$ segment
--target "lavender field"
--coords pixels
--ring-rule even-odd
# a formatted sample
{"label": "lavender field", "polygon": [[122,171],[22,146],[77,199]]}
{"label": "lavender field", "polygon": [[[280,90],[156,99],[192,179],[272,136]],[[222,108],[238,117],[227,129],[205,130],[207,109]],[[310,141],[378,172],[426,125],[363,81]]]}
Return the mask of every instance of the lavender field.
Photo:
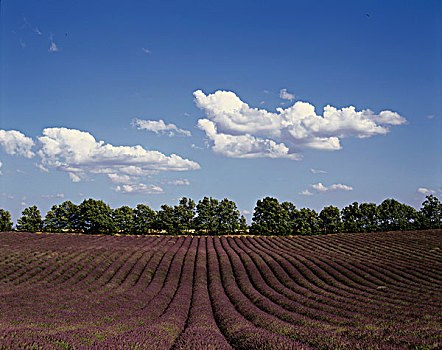
{"label": "lavender field", "polygon": [[256,237],[99,236],[86,235],[14,233],[0,233],[0,349],[262,349],[429,349],[442,347],[442,230],[401,232],[347,234],[301,237]]}

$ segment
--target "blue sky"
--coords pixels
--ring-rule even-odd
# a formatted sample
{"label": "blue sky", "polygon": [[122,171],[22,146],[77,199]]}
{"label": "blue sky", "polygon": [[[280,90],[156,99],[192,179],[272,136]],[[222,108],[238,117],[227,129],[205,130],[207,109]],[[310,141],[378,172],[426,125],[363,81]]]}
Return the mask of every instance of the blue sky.
{"label": "blue sky", "polygon": [[249,220],[257,199],[269,196],[293,202],[298,208],[308,207],[320,210],[327,205],[342,207],[354,201],[379,203],[386,198],[394,198],[419,208],[426,194],[441,196],[442,40],[442,3],[438,1],[191,1],[7,1],[1,1],[0,206],[10,211],[16,221],[24,207],[36,204],[44,214],[53,205],[68,199],[78,204],[85,198],[102,199],[113,207],[145,203],[158,210],[161,204],[175,204],[182,195],[198,200],[205,196],[233,199]]}

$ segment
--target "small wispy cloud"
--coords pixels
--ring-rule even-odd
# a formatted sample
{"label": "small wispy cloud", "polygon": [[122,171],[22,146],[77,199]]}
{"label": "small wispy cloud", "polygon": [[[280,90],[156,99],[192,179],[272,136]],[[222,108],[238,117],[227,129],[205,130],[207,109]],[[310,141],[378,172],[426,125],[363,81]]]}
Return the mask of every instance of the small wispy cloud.
{"label": "small wispy cloud", "polygon": [[190,181],[186,179],[182,179],[184,180],[174,180],[165,182],[165,184],[169,185],[182,186],[188,186],[190,185]]}
{"label": "small wispy cloud", "polygon": [[45,172],[49,172],[49,170],[41,164],[39,163],[35,163],[35,166],[41,170],[41,171]]}
{"label": "small wispy cloud", "polygon": [[328,172],[324,170],[315,169],[311,168],[310,171],[313,174],[324,174]]}
{"label": "small wispy cloud", "polygon": [[167,124],[162,120],[154,121],[156,120],[148,120],[134,119],[131,124],[139,130],[144,130],[151,131],[157,134],[166,134],[169,136],[175,136],[176,134],[180,134],[186,136],[192,136],[190,131],[178,128],[175,124]]}
{"label": "small wispy cloud", "polygon": [[353,189],[353,187],[347,185],[341,184],[335,184],[328,186],[324,186],[320,181],[319,183],[310,185],[312,188],[318,192],[340,191],[352,191]]}
{"label": "small wispy cloud", "polygon": [[304,190],[298,193],[301,195],[310,196],[311,196],[314,194],[312,193],[307,189]]}
{"label": "small wispy cloud", "polygon": [[437,192],[434,190],[422,187],[417,189],[417,192],[424,195],[429,195],[433,194],[433,195]]}
{"label": "small wispy cloud", "polygon": [[434,119],[435,118],[435,114],[430,114],[432,115],[429,115],[425,118],[430,119]]}
{"label": "small wispy cloud", "polygon": [[280,98],[285,100],[292,101],[295,99],[295,95],[291,93],[288,92],[287,89],[281,89],[280,92]]}
{"label": "small wispy cloud", "polygon": [[64,194],[60,193],[53,195],[41,195],[41,198],[48,199],[62,199],[66,196]]}
{"label": "small wispy cloud", "polygon": [[36,28],[35,26],[34,32],[39,35],[40,35],[41,37],[42,33],[37,26]]}
{"label": "small wispy cloud", "polygon": [[50,42],[50,46],[48,50],[50,52],[58,52],[59,50],[59,49],[56,44],[53,38],[53,34],[51,33],[49,38]]}
{"label": "small wispy cloud", "polygon": [[21,38],[20,40],[20,46],[23,50],[26,46],[26,44]]}
{"label": "small wispy cloud", "polygon": [[159,194],[163,193],[163,189],[161,187],[154,185],[140,183],[138,184],[132,185],[128,185],[116,186],[113,190],[120,193],[125,194]]}
{"label": "small wispy cloud", "polygon": [[151,54],[152,53],[151,50],[148,49],[144,47],[142,47],[141,50],[147,54]]}

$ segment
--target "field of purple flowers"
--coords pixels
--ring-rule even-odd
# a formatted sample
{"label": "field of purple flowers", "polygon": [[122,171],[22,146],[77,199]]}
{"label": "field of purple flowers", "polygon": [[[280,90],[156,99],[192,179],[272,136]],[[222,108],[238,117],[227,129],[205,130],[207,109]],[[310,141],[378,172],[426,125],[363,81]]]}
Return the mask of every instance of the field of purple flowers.
{"label": "field of purple flowers", "polygon": [[423,349],[442,348],[442,230],[347,234],[299,237],[257,237],[124,236],[12,233],[0,233],[0,349]]}

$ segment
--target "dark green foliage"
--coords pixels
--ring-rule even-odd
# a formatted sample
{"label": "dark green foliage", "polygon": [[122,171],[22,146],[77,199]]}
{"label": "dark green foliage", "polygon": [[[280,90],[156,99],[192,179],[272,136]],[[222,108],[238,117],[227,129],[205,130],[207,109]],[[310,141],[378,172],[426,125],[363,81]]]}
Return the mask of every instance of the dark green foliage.
{"label": "dark green foliage", "polygon": [[107,204],[100,200],[88,199],[82,202],[79,206],[79,224],[80,228],[84,233],[95,234],[111,234],[114,230],[114,228],[111,208]]}
{"label": "dark green foliage", "polygon": [[403,204],[393,199],[386,199],[379,205],[378,209],[378,213],[380,230],[385,231],[390,231],[409,230],[414,228],[417,224],[418,215],[415,209],[405,204]]}
{"label": "dark green foliage", "polygon": [[176,216],[178,223],[178,228],[181,233],[184,233],[189,230],[194,228],[194,221],[196,213],[196,205],[194,201],[185,197],[180,199],[179,204],[174,207],[174,216]]}
{"label": "dark green foliage", "polygon": [[156,218],[155,228],[159,230],[165,231],[170,234],[178,234],[180,233],[178,225],[179,223],[177,219],[174,215],[174,208],[171,206],[163,204],[161,208],[157,213]]}
{"label": "dark green foliage", "polygon": [[195,226],[198,232],[200,233],[215,234],[217,230],[218,226],[217,213],[217,209],[219,202],[218,200],[211,197],[205,197],[199,201],[197,207],[196,205],[196,210],[197,216],[195,219]]}
{"label": "dark green foliage", "polygon": [[433,229],[442,228],[442,203],[438,199],[438,198],[433,195],[428,195],[423,203],[421,208],[419,212],[420,216],[420,222],[422,228],[428,229],[435,228]]}
{"label": "dark green foliage", "polygon": [[262,200],[258,200],[254,210],[250,232],[259,235],[285,235],[289,234],[290,230],[287,224],[287,213],[276,198],[267,197]]}
{"label": "dark green foliage", "polygon": [[22,217],[18,219],[17,224],[17,229],[20,231],[34,232],[41,231],[43,227],[43,223],[41,215],[39,210],[36,205],[26,208],[22,211]]}
{"label": "dark green foliage", "polygon": [[320,223],[321,233],[328,234],[342,232],[342,223],[339,208],[333,206],[329,206],[324,208],[319,215]]}
{"label": "dark green foliage", "polygon": [[355,202],[343,208],[341,212],[343,228],[343,232],[362,232],[362,214],[358,202]]}
{"label": "dark green foliage", "polygon": [[309,235],[318,233],[320,229],[320,222],[319,217],[316,211],[312,209],[307,208],[303,208],[298,211],[298,215],[295,224],[295,229],[294,234]]}
{"label": "dark green foliage", "polygon": [[156,220],[156,212],[146,205],[142,204],[138,204],[134,210],[134,224],[133,229],[134,233],[139,235],[148,234],[153,230]]}
{"label": "dark green foliage", "polygon": [[359,211],[361,216],[360,219],[360,226],[361,232],[372,232],[379,231],[379,224],[378,209],[375,203],[361,203],[359,207]]}
{"label": "dark green foliage", "polygon": [[51,210],[46,214],[44,221],[44,229],[49,232],[64,232],[62,231],[74,232],[79,229],[79,207],[68,200],[58,206],[56,205],[52,206]]}
{"label": "dark green foliage", "polygon": [[217,223],[217,230],[219,234],[233,234],[240,229],[240,213],[235,203],[225,198],[219,204],[216,211]]}
{"label": "dark green foliage", "polygon": [[[437,197],[428,195],[419,212],[412,207],[392,199],[386,199],[378,206],[373,203],[362,203],[354,202],[340,210],[333,206],[325,207],[319,214],[314,210],[307,208],[297,209],[293,203],[287,201],[280,203],[276,198],[268,197],[258,200],[253,213],[252,224],[249,230],[245,219],[240,213],[235,203],[226,198],[220,201],[211,197],[205,197],[196,204],[193,200],[185,197],[181,198],[177,206],[162,205],[160,211],[155,211],[145,204],[138,204],[134,210],[126,205],[113,210],[101,200],[87,199],[78,206],[69,201],[53,206],[42,222],[40,213],[36,206],[26,208],[17,223],[17,230],[34,232],[44,230],[50,232],[78,232],[102,234],[120,233],[127,234],[187,234],[192,233],[216,235],[246,233],[261,235],[308,235],[321,233],[325,234],[343,232],[404,231],[418,229],[436,229],[442,227],[441,217],[442,205]],[[9,212],[0,208],[0,231],[10,231],[13,225]]]}
{"label": "dark green foliage", "polygon": [[129,234],[133,233],[134,229],[134,219],[135,217],[133,209],[127,206],[123,206],[113,210],[112,213],[113,223],[115,227],[116,232],[120,233]]}
{"label": "dark green foliage", "polygon": [[13,224],[11,220],[11,214],[7,211],[3,209],[0,209],[0,232],[9,231],[13,230],[12,229]]}

